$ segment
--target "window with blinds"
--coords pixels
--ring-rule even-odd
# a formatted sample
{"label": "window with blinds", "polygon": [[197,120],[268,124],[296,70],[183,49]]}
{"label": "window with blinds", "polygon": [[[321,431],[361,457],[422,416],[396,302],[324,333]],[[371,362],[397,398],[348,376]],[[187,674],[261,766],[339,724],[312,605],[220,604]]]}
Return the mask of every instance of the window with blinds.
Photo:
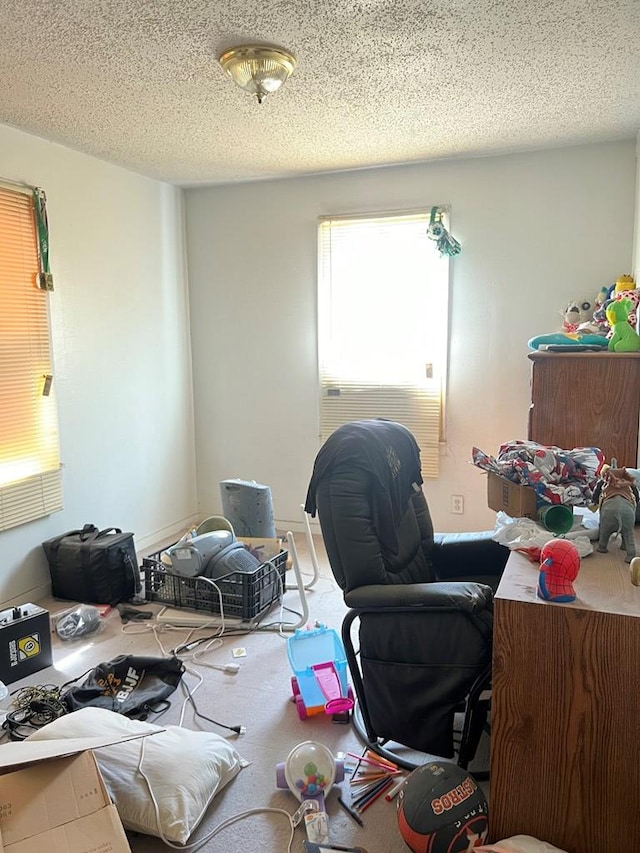
{"label": "window with blinds", "polygon": [[447,354],[449,269],[448,258],[440,256],[433,241],[427,236],[430,214],[428,210],[423,213],[369,217],[325,218],[319,224],[318,334],[321,399],[320,408],[320,429],[322,442],[341,424],[364,418],[385,417],[402,423],[411,430],[420,445],[423,477],[436,478],[439,473],[439,444],[442,437]]}
{"label": "window with blinds", "polygon": [[34,195],[32,190],[19,191],[0,186],[0,530],[10,528],[62,509],[62,490],[57,411],[52,380],[53,375],[50,339],[48,292],[38,287],[38,275],[41,271],[35,216]]}

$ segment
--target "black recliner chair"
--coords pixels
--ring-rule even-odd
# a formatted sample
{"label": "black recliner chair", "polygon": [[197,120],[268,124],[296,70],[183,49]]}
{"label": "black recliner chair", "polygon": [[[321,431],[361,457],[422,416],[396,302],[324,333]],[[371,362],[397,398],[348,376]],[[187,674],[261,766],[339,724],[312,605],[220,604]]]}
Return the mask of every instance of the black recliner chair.
{"label": "black recliner chair", "polygon": [[[396,745],[392,760],[408,768],[418,763],[397,746],[456,760],[465,769],[474,756],[488,717],[487,693],[491,683],[492,615],[493,594],[510,551],[493,540],[490,532],[434,536],[429,510],[422,489],[419,449],[411,432],[401,424],[384,420],[366,420],[341,426],[330,436],[317,455],[304,510],[318,516],[330,565],[349,610],[342,624],[342,637],[358,705],[353,720],[360,735],[377,753],[389,755],[391,741]],[[462,710],[462,724],[459,736],[454,733],[454,716]],[[359,620],[359,651],[355,650],[352,625]]]}

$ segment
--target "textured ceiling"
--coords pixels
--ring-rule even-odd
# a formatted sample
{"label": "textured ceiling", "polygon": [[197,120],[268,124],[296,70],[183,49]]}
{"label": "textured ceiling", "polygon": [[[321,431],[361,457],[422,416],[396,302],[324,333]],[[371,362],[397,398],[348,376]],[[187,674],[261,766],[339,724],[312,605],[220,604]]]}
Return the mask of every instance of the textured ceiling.
{"label": "textured ceiling", "polygon": [[[0,0],[0,121],[155,178],[181,184],[215,183],[467,155],[476,155],[635,136],[640,127],[640,0],[208,0]],[[261,105],[224,75],[216,60],[223,48],[249,41],[276,43],[295,53],[299,67],[287,83]]]}

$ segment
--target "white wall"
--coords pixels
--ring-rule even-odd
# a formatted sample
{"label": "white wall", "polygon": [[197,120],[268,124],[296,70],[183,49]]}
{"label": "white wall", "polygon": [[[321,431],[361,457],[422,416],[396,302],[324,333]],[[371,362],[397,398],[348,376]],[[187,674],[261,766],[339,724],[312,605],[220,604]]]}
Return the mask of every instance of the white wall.
{"label": "white wall", "polygon": [[[318,446],[318,391],[316,353],[316,228],[319,215],[408,209],[450,203],[452,231],[462,244],[463,253],[453,261],[450,373],[447,437],[440,478],[424,485],[438,531],[492,528],[496,515],[486,508],[486,477],[470,463],[472,445],[494,454],[502,442],[526,437],[529,400],[528,338],[560,329],[562,305],[571,297],[592,296],[631,268],[635,189],[635,141],[619,142],[505,156],[376,169],[303,178],[186,190],[186,207],[200,513],[220,512],[219,480],[237,476],[271,485],[278,524],[295,530]],[[464,516],[449,513],[451,493],[465,496]],[[588,405],[589,389],[575,388]]]}
{"label": "white wall", "polygon": [[[528,337],[560,327],[559,307],[570,297],[593,294],[632,267],[636,170],[634,141],[490,158],[453,161],[185,191],[191,296],[186,289],[181,191],[12,129],[0,125],[0,177],[40,185],[47,191],[51,236],[51,261],[56,285],[52,305],[55,370],[64,472],[65,509],[45,519],[0,533],[0,606],[35,599],[47,591],[48,575],[40,542],[86,522],[132,530],[141,549],[177,532],[197,516],[220,511],[219,480],[235,476],[271,484],[279,527],[299,528],[300,509],[318,446],[318,396],[316,354],[316,228],[318,215],[414,208],[435,203],[452,205],[452,229],[464,249],[453,265],[450,379],[447,436],[440,479],[424,486],[439,530],[473,529],[493,525],[494,514],[486,508],[484,475],[468,461],[473,444],[494,453],[502,441],[526,436],[529,380]],[[465,515],[450,515],[449,495],[465,495]],[[189,315],[191,322],[196,417],[193,412]]]}
{"label": "white wall", "polygon": [[182,528],[194,517],[196,505],[191,364],[181,191],[21,132],[0,125],[0,177],[42,186],[47,193],[51,244],[51,266],[56,287],[51,300],[56,390],[60,417],[61,452],[64,468],[64,510],[47,518],[0,533],[0,603],[17,603],[36,599],[45,592],[50,580],[40,542],[90,521],[102,527],[117,526],[133,532],[138,549]]}

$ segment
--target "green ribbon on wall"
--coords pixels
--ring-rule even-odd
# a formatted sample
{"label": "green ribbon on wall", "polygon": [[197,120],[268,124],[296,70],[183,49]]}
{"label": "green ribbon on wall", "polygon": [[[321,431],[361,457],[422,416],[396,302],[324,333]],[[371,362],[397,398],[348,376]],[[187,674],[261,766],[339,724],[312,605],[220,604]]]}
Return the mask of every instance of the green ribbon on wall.
{"label": "green ribbon on wall", "polygon": [[49,232],[46,205],[46,194],[41,188],[35,187],[33,191],[35,215],[37,231],[38,249],[40,260],[41,272],[46,273],[50,273],[49,258]]}

